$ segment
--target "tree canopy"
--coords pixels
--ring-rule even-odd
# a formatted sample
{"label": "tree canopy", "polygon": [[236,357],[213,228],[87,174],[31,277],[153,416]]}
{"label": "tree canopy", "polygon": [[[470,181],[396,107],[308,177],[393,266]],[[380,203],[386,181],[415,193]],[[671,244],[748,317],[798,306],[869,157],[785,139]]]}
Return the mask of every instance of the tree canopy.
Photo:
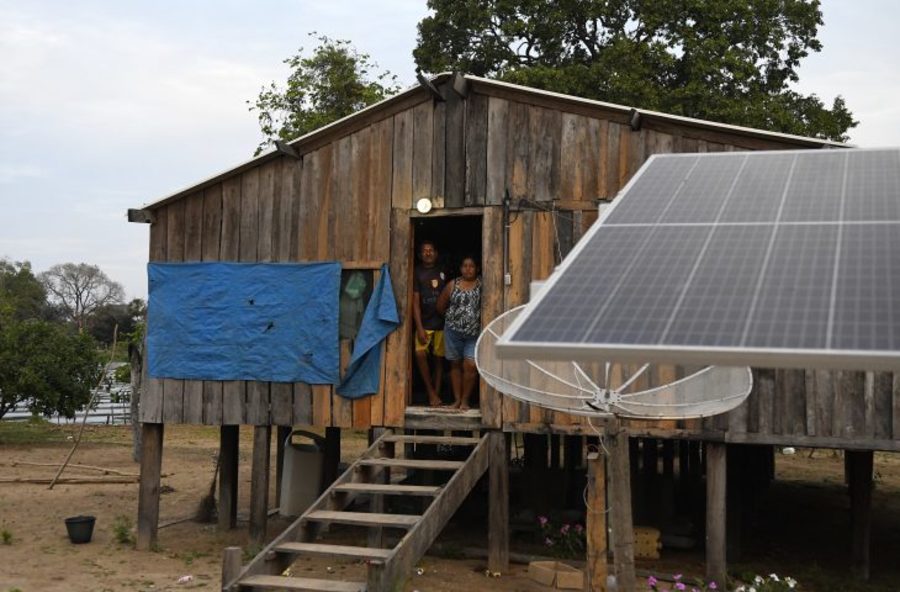
{"label": "tree canopy", "polygon": [[21,402],[27,402],[30,411],[48,415],[56,413],[71,417],[76,410],[88,402],[91,388],[97,379],[100,368],[94,340],[86,334],[77,334],[72,326],[51,322],[45,319],[48,308],[42,283],[33,275],[29,263],[12,263],[0,259],[0,418]]}
{"label": "tree canopy", "polygon": [[97,266],[84,263],[65,263],[52,266],[49,270],[40,274],[39,278],[47,292],[50,302],[60,308],[66,319],[74,323],[80,331],[84,331],[89,316],[100,308],[110,304],[120,304],[124,297],[124,290],[120,284],[112,280]]}
{"label": "tree canopy", "polygon": [[319,43],[308,56],[301,47],[295,55],[283,60],[291,69],[285,88],[274,82],[262,89],[255,101],[248,101],[251,111],[257,111],[260,128],[265,138],[256,151],[256,155],[278,140],[288,141],[296,138],[381,100],[400,90],[396,77],[388,71],[377,72],[378,67],[367,54],[358,52],[348,40],[338,40],[310,33]]}
{"label": "tree canopy", "polygon": [[433,14],[419,22],[419,39],[414,54],[418,66],[427,71],[457,70],[557,92],[733,124],[843,141],[856,122],[840,96],[828,108],[816,95],[802,95],[789,87],[799,79],[797,69],[803,57],[822,48],[816,36],[822,20],[819,0],[606,0],[568,0],[557,2],[534,0],[427,0]]}

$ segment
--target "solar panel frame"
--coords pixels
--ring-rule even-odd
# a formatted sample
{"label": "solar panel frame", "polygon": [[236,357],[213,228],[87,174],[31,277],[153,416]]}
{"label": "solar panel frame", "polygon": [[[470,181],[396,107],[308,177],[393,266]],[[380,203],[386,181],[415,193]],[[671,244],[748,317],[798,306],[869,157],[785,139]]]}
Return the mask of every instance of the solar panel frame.
{"label": "solar panel frame", "polygon": [[[858,349],[846,346],[846,341],[831,344],[830,326],[825,347],[787,347],[755,346],[760,340],[751,338],[748,345],[707,345],[659,343],[625,343],[612,340],[583,343],[568,341],[533,340],[527,341],[513,339],[546,297],[562,279],[599,232],[608,232],[614,228],[660,227],[661,213],[655,222],[629,222],[628,212],[618,213],[622,204],[629,204],[627,200],[617,199],[607,208],[550,278],[533,301],[497,343],[498,355],[502,357],[565,360],[613,359],[625,362],[646,362],[751,365],[765,367],[810,367],[834,369],[900,370],[900,351],[893,349]],[[788,201],[789,180],[777,216],[770,222],[758,222],[777,233],[779,228],[791,228],[787,232],[810,232],[803,226],[844,228],[860,222],[858,215],[845,221],[843,196],[840,197],[840,220],[805,220],[796,208],[804,205]],[[787,151],[716,154],[713,158],[725,156],[738,159],[740,155],[757,158],[770,154],[781,159],[794,155],[792,168],[807,155],[850,160],[858,152],[886,151],[885,159],[900,158],[900,153],[892,149],[875,148],[831,151],[791,150]],[[626,195],[637,185],[654,179],[644,179],[654,167],[650,165],[660,158],[671,160],[708,158],[690,153],[680,154],[653,155],[621,191],[619,195]],[[900,199],[882,198],[873,211],[881,215],[898,218],[884,223],[900,225]],[[656,206],[670,207],[685,184],[683,178],[678,189],[670,190],[669,201],[657,195]],[[896,181],[895,176],[872,180],[874,186],[866,189],[877,193],[881,186],[891,187]],[[822,205],[834,212],[837,201],[832,186],[831,193]],[[900,320],[900,302],[897,307],[889,306],[893,318],[888,321],[895,326]],[[815,192],[821,187],[829,188],[829,183],[810,177],[812,183],[820,183],[804,189]],[[809,235],[819,241],[828,241],[829,231],[813,232]],[[837,290],[841,276],[835,276],[831,292]],[[829,313],[833,318],[835,306],[832,292]],[[891,288],[900,301],[900,284]],[[649,211],[643,204],[636,208],[633,204],[627,209]],[[889,245],[900,244],[900,239],[894,238]],[[698,226],[711,226],[710,222],[700,222]],[[773,249],[779,237],[772,236]],[[817,212],[808,212],[806,218],[813,217]],[[791,273],[790,269],[781,269],[780,273]],[[729,212],[726,202],[722,211]],[[900,264],[892,263],[894,269]]]}

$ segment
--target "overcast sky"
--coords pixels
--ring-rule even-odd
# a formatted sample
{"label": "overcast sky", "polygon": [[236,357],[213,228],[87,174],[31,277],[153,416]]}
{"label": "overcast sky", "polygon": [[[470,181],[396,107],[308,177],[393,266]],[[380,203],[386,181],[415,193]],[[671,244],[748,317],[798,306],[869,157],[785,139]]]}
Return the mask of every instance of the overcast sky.
{"label": "overcast sky", "polygon": [[[306,34],[311,31],[352,40],[356,47],[399,76],[405,86],[415,81],[411,49],[415,46],[416,23],[426,15],[425,0],[382,0],[375,2],[340,0],[268,0],[253,2],[217,0],[119,2],[99,1],[0,0],[0,257],[30,261],[37,272],[66,261],[95,263],[126,288],[129,297],[146,297],[147,225],[128,224],[123,216],[128,207],[138,207],[248,159],[261,138],[254,114],[247,111],[246,101],[255,97],[262,85],[287,77],[282,61],[302,46],[313,47]],[[824,23],[819,35],[825,49],[804,61],[798,91],[817,94],[828,103],[841,94],[861,125],[851,132],[851,142],[863,146],[900,146],[900,36],[895,28],[900,19],[900,4],[887,0],[823,1]]]}

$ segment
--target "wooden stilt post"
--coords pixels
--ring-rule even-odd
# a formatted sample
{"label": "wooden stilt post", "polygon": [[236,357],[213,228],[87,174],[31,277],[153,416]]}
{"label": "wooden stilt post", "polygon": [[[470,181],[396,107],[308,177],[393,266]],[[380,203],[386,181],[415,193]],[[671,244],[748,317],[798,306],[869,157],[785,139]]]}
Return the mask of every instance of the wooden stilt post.
{"label": "wooden stilt post", "polygon": [[[371,527],[368,531],[367,545],[372,548],[382,548],[384,544],[384,529],[380,527]],[[372,494],[370,500],[370,512],[377,513],[383,513],[385,510],[385,496],[380,494]],[[381,442],[379,452],[383,458],[395,458],[395,443],[391,442]],[[391,472],[389,467],[385,467],[374,482],[381,484],[390,484]],[[372,428],[370,431],[370,437],[373,443],[384,433],[385,428]]]}
{"label": "wooden stilt post", "polygon": [[280,508],[281,502],[281,494],[283,475],[283,470],[285,447],[285,441],[293,429],[289,426],[278,426],[276,432],[276,467],[275,502],[275,506]]}
{"label": "wooden stilt post", "polygon": [[662,443],[662,451],[663,465],[662,481],[660,492],[661,503],[659,507],[663,525],[670,525],[674,519],[675,513],[675,478],[674,474],[675,458],[675,441],[666,439]]}
{"label": "wooden stilt post", "polygon": [[744,495],[747,490],[745,484],[748,480],[746,473],[752,466],[748,461],[747,448],[741,445],[727,445],[726,463],[728,467],[726,479],[726,505],[727,509],[726,524],[726,556],[731,562],[740,561],[742,552],[742,531]]}
{"label": "wooden stilt post", "polygon": [[236,528],[238,481],[239,425],[222,425],[220,429],[220,454],[218,521],[218,529],[224,531]]}
{"label": "wooden stilt post", "polygon": [[509,455],[506,437],[501,431],[493,431],[488,435],[489,455],[489,497],[488,570],[497,573],[507,573],[509,566],[509,479],[508,475]]}
{"label": "wooden stilt post", "polygon": [[636,584],[634,557],[634,536],[631,497],[631,475],[629,441],[627,430],[616,422],[611,422],[609,428],[609,438],[608,445],[610,466],[609,470],[610,486],[610,519],[612,523],[613,554],[617,587],[617,592],[634,592]]}
{"label": "wooden stilt post", "polygon": [[327,427],[325,431],[325,443],[322,490],[326,489],[338,478],[338,471],[341,455],[341,428],[333,427]]}
{"label": "wooden stilt post", "polygon": [[231,590],[227,587],[230,582],[235,580],[241,571],[242,563],[242,555],[241,548],[236,546],[226,547],[223,554],[222,573],[222,590]]}
{"label": "wooden stilt post", "polygon": [[608,546],[606,512],[606,477],[605,458],[598,453],[591,452],[587,458],[587,480],[588,486],[586,516],[587,562],[587,584],[585,588],[587,592],[605,592],[608,572],[607,563]]}
{"label": "wooden stilt post", "polygon": [[848,451],[844,452],[847,460],[849,479],[849,488],[851,508],[851,539],[852,549],[851,554],[853,571],[860,578],[867,581],[870,576],[870,547],[872,490],[873,472],[873,452],[869,450],[863,451]]}
{"label": "wooden stilt post", "polygon": [[250,503],[249,538],[252,544],[261,545],[265,542],[268,514],[269,477],[270,463],[271,425],[259,425],[254,427],[254,433],[252,457]]}
{"label": "wooden stilt post", "polygon": [[156,546],[158,531],[160,490],[161,469],[163,446],[164,423],[143,423],[141,427],[143,444],[140,468],[140,475],[136,548],[140,550],[149,550]]}
{"label": "wooden stilt post", "polygon": [[706,516],[706,580],[716,582],[720,589],[724,589],[726,580],[726,487],[727,477],[726,444],[718,442],[707,442],[705,446],[707,499]]}

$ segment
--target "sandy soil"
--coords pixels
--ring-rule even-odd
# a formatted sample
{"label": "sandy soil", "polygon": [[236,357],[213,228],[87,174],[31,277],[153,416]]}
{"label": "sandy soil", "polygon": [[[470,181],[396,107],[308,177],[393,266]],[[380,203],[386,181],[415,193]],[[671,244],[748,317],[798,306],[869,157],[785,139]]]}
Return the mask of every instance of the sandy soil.
{"label": "sandy soil", "polygon": [[[214,526],[187,521],[162,528],[157,551],[139,553],[129,544],[116,541],[115,520],[133,526],[136,516],[137,484],[59,485],[51,491],[44,485],[0,483],[0,533],[10,533],[10,544],[0,544],[0,592],[81,591],[219,589],[221,549],[234,544],[247,549],[246,524],[231,532],[219,533]],[[765,500],[766,511],[744,531],[750,534],[740,568],[761,573],[787,573],[810,579],[803,590],[849,589],[811,583],[839,577],[845,570],[849,520],[841,457],[819,450],[811,460],[804,450],[792,456],[778,456],[778,479]],[[166,430],[163,466],[165,490],[161,503],[162,524],[191,516],[212,480],[218,439],[215,428],[171,426]],[[879,454],[876,458],[873,534],[873,585],[853,589],[893,590],[900,572],[894,561],[900,554],[900,455]],[[414,576],[405,589],[427,591],[475,590],[526,591],[540,589],[527,579],[524,566],[515,565],[502,578],[486,578],[484,561],[428,557],[421,562],[422,574]],[[51,433],[39,444],[0,443],[0,477],[52,477],[50,467],[10,466],[13,461],[60,463],[67,453],[72,428],[45,427]],[[137,465],[131,461],[130,432],[127,427],[91,427],[72,462],[137,473]],[[702,573],[701,552],[665,552],[661,561],[639,563],[639,568],[661,573]],[[304,560],[294,565],[294,573],[325,578],[361,574],[364,566],[323,560]],[[87,513],[98,517],[92,543],[72,546],[65,533],[64,517]],[[249,456],[253,431],[242,429],[239,518],[246,518],[249,493]],[[484,531],[463,526],[451,528],[443,540],[445,548],[485,547]],[[364,447],[364,439],[358,437],[343,444],[344,457],[349,460]],[[274,518],[270,523],[270,536],[275,536],[287,522]],[[98,475],[73,468],[66,477]],[[514,550],[533,550],[513,540]],[[191,582],[178,584],[179,577],[191,575]]]}

